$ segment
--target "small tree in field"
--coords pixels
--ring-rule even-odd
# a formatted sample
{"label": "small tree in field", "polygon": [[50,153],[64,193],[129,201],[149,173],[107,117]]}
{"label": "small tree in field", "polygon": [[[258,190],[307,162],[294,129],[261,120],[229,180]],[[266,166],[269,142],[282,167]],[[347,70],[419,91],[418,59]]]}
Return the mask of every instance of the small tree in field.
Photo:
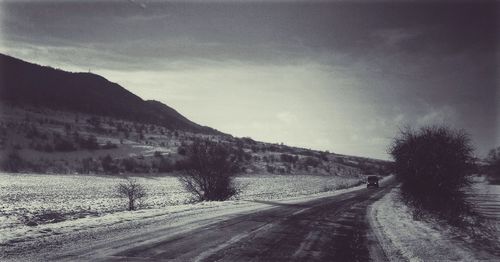
{"label": "small tree in field", "polygon": [[404,200],[416,207],[416,211],[429,211],[453,223],[458,224],[463,221],[466,216],[472,214],[471,206],[467,203],[464,190],[470,183],[469,177],[474,171],[475,166],[472,146],[468,135],[462,131],[457,131],[444,127],[424,127],[416,131],[409,129],[403,130],[394,140],[389,152],[395,161],[394,167],[397,177],[401,183],[401,189]]}
{"label": "small tree in field", "polygon": [[230,149],[221,144],[207,141],[196,141],[187,148],[188,158],[185,169],[179,179],[187,191],[191,193],[200,201],[221,201],[226,200],[238,193],[233,182],[233,178],[240,169],[236,156],[232,154]]}
{"label": "small tree in field", "polygon": [[146,196],[146,189],[134,179],[127,178],[127,181],[123,183],[118,184],[117,189],[116,189],[119,196],[126,198],[128,201],[128,209],[129,211],[136,210],[137,206],[136,205],[137,201],[139,201]]}

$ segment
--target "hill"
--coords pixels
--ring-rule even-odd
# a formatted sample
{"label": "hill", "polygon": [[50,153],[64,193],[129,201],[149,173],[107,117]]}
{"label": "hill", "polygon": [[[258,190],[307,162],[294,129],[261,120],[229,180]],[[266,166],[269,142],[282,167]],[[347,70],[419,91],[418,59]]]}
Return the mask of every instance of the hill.
{"label": "hill", "polygon": [[186,148],[195,141],[208,140],[220,143],[236,150],[239,159],[244,162],[242,173],[257,175],[265,174],[335,176],[353,178],[360,178],[372,174],[384,175],[388,173],[388,162],[288,146],[261,142],[248,138],[236,138],[192,122],[173,109],[157,101],[145,101],[119,85],[111,82],[98,75],[87,73],[73,73],[34,64],[0,54],[0,100],[2,107],[0,111],[0,170],[12,172],[72,174],[128,174],[132,173],[149,174],[174,173],[185,169]]}
{"label": "hill", "polygon": [[47,108],[120,118],[136,122],[155,124],[173,130],[178,130],[209,134],[215,134],[219,132],[211,128],[198,125],[186,118],[170,107],[157,101],[145,101],[116,83],[111,82],[101,76],[90,73],[74,73],[26,62],[0,53],[0,71],[1,75],[0,88],[0,102],[15,105],[23,105]]}

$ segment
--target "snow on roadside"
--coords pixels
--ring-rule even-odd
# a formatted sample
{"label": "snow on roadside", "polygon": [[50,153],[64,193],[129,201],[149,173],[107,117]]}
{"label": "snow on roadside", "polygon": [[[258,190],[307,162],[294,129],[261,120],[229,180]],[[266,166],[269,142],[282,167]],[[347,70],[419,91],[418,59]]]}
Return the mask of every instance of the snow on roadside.
{"label": "snow on roadside", "polygon": [[463,243],[453,239],[453,233],[450,229],[430,222],[414,220],[410,209],[403,203],[399,197],[399,188],[395,188],[381,199],[373,204],[369,212],[370,221],[386,255],[392,261],[399,261],[403,260],[416,261],[473,261],[494,259],[491,255],[482,253],[480,254],[463,245]]}
{"label": "snow on roadside", "polygon": [[478,177],[472,187],[468,196],[469,200],[473,203],[476,210],[486,217],[497,222],[497,231],[500,231],[500,185],[489,184],[485,177]]}
{"label": "snow on roadside", "polygon": [[[138,232],[155,232],[155,228],[188,228],[192,230],[196,225],[200,225],[242,214],[275,207],[274,202],[287,203],[298,203],[323,197],[327,197],[362,189],[365,185],[332,191],[324,191],[322,187],[315,193],[310,190],[308,195],[295,195],[287,194],[288,197],[270,201],[258,201],[264,197],[269,197],[269,194],[254,194],[258,192],[264,192],[260,189],[253,191],[249,198],[219,202],[206,202],[191,204],[182,204],[141,210],[130,212],[126,211],[107,213],[96,217],[91,216],[54,223],[42,224],[33,227],[21,226],[0,230],[0,260],[6,260],[15,261],[19,259],[23,261],[35,261],[39,258],[54,252],[59,254],[73,250],[78,247],[91,245],[100,240],[107,241],[117,241]],[[280,194],[275,197],[284,196]],[[276,179],[285,179],[281,177]]]}
{"label": "snow on roadside", "polygon": [[[120,177],[106,176],[78,175],[44,175],[22,174],[0,174],[0,230],[11,228],[30,222],[41,224],[59,222],[72,219],[78,219],[91,216],[102,216],[109,213],[123,211],[126,206],[126,202],[116,194],[116,186],[123,181]],[[278,176],[261,175],[257,176],[237,177],[236,182],[242,192],[232,200],[240,199],[273,200],[332,191],[338,189],[352,187],[360,182],[358,178],[330,177],[324,176],[286,175]],[[162,208],[190,203],[190,196],[183,188],[176,177],[168,176],[160,177],[133,177],[147,189],[147,197],[142,204],[142,209]]]}
{"label": "snow on roadside", "polygon": [[[242,188],[241,194],[236,198],[230,201],[189,204],[189,196],[183,189],[175,177],[134,177],[149,190],[145,208],[134,212],[124,211],[126,203],[116,195],[115,190],[116,185],[123,180],[117,177],[82,175],[45,175],[23,174],[0,174],[0,247],[19,245],[19,243],[84,230],[90,228],[108,226],[135,220],[141,220],[158,217],[170,217],[176,214],[191,213],[195,210],[203,211],[222,210],[226,213],[230,210],[237,210],[241,212],[242,207],[252,209],[270,207],[266,204],[254,202],[254,200],[281,200],[289,202],[305,201],[313,198],[324,197],[358,189],[365,186],[351,187],[359,183],[359,179],[353,179],[340,177],[312,176],[257,176],[239,177],[235,180]],[[37,222],[29,227],[27,221]],[[348,187],[348,189],[334,190]]]}
{"label": "snow on roadside", "polygon": [[259,208],[268,208],[269,206],[258,203],[230,201],[223,202],[204,202],[193,204],[173,206],[159,209],[148,209],[129,212],[127,211],[111,213],[98,217],[89,217],[55,223],[39,225],[35,227],[18,227],[5,232],[18,233],[17,238],[12,238],[0,244],[0,261],[38,261],[42,258],[46,258],[56,253],[60,254],[84,247],[91,246],[97,242],[102,241],[106,242],[119,240],[138,233],[154,232],[159,228],[187,225],[191,230],[198,223],[211,219],[236,213],[244,213]]}

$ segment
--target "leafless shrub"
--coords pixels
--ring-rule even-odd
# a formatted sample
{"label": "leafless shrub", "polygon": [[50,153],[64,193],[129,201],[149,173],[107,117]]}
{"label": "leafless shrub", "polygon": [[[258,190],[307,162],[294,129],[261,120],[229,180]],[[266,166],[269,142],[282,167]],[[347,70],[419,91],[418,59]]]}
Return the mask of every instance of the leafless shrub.
{"label": "leafless shrub", "polygon": [[179,179],[187,191],[193,194],[196,199],[202,201],[221,201],[226,200],[238,193],[237,189],[233,182],[233,178],[240,169],[237,157],[231,153],[231,149],[219,143],[215,143],[207,141],[196,141],[188,147],[188,159],[185,167]]}
{"label": "leafless shrub", "polygon": [[128,200],[128,209],[129,211],[136,210],[137,206],[136,203],[146,196],[146,190],[144,186],[138,183],[135,179],[127,178],[126,181],[117,185],[117,191],[118,195]]}

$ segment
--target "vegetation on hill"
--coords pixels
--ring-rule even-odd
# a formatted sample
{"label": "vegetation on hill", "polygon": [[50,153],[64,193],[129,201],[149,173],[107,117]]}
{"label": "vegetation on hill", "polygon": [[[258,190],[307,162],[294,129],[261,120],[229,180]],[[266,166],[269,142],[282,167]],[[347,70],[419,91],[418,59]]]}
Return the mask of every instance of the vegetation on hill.
{"label": "vegetation on hill", "polygon": [[0,70],[3,75],[0,85],[0,169],[11,172],[103,174],[139,173],[143,174],[164,173],[183,173],[193,169],[192,147],[200,143],[215,143],[224,148],[238,161],[238,172],[249,174],[308,174],[359,177],[369,174],[388,174],[387,162],[356,157],[343,156],[327,152],[291,147],[282,144],[262,143],[249,138],[236,138],[196,124],[187,119],[171,108],[157,101],[145,101],[120,86],[94,74],[86,73],[73,73],[29,63],[15,58],[0,54]]}
{"label": "vegetation on hill", "polygon": [[104,174],[135,174],[178,173],[189,167],[186,162],[192,144],[201,141],[209,141],[223,145],[232,152],[241,164],[240,171],[245,174],[308,174],[353,177],[363,177],[368,174],[376,174],[385,175],[389,173],[388,162],[384,161],[340,155],[328,152],[285,146],[287,145],[258,142],[250,138],[237,138],[226,135],[203,134],[179,130],[171,130],[158,125],[139,123],[116,118],[54,110],[35,107],[4,106],[0,114],[0,169],[13,172],[57,173]]}

